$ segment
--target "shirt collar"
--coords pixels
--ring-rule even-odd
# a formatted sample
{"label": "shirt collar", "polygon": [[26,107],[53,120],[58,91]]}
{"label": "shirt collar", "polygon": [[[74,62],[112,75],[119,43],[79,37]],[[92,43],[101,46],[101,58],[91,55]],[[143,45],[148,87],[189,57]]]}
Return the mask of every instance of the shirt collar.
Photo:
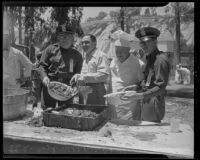
{"label": "shirt collar", "polygon": [[96,55],[95,57],[96,53],[95,55],[96,52],[94,52],[98,49],[95,47],[89,54],[88,56],[85,52],[83,52],[85,60],[86,59],[91,59],[93,56],[95,59]]}
{"label": "shirt collar", "polygon": [[157,47],[153,52],[146,56],[147,61],[148,60],[152,60],[156,58],[156,57],[160,52]]}

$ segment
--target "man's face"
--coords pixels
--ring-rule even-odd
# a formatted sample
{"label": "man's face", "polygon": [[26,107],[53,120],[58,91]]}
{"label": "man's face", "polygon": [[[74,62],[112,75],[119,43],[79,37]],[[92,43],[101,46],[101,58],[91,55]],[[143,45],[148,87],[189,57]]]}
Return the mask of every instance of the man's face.
{"label": "man's face", "polygon": [[152,40],[145,41],[141,41],[140,44],[141,47],[145,53],[146,54],[148,55],[154,51],[157,46],[157,40],[155,39],[150,39]]}
{"label": "man's face", "polygon": [[10,41],[11,43],[11,38],[9,34],[3,34],[3,50],[8,50],[9,49]]}
{"label": "man's face", "polygon": [[73,34],[65,33],[61,33],[57,35],[58,43],[59,41],[60,46],[66,49],[70,48],[72,45],[74,41],[74,35]]}
{"label": "man's face", "polygon": [[84,36],[81,43],[82,45],[82,49],[83,47],[84,53],[85,51],[87,55],[88,54],[95,48],[96,48],[96,42],[93,42],[90,37],[91,36]]}
{"label": "man's face", "polygon": [[130,51],[129,53],[130,49],[131,48],[125,47],[117,46],[115,47],[117,59],[122,63],[130,56]]}

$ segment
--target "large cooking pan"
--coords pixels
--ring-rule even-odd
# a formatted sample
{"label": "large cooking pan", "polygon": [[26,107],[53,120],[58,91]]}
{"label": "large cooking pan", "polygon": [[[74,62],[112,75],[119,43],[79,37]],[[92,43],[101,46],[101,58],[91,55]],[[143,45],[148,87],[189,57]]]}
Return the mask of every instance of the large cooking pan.
{"label": "large cooking pan", "polygon": [[3,120],[11,120],[19,117],[24,115],[26,111],[28,95],[29,91],[19,88],[4,88],[3,91]]}

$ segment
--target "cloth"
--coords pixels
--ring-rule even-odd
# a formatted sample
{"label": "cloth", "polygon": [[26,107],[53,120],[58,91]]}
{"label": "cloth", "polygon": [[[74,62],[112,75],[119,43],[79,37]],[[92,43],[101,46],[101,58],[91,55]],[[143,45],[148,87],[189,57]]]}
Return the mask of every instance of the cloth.
{"label": "cloth", "polygon": [[[79,74],[81,71],[83,61],[82,56],[78,51],[71,47],[72,48],[67,49],[61,48],[58,43],[51,45],[46,48],[43,53],[40,61],[40,65],[38,71],[41,81],[42,81],[45,76],[49,76],[50,81],[58,81],[64,83],[68,85],[71,79],[74,74]],[[49,107],[49,99],[52,102],[51,107],[55,107],[56,101],[56,100],[50,98],[50,97],[46,91],[47,88],[43,86],[42,88],[41,105],[47,107]]]}
{"label": "cloth", "polygon": [[[137,58],[132,55],[130,55],[128,59],[124,62],[122,63],[117,60],[118,59],[113,59],[110,66],[111,76],[112,92],[117,92],[121,91],[124,87],[126,87],[130,85],[136,84],[143,80],[144,77],[143,74],[144,69],[145,65],[141,60]],[[115,118],[125,119],[127,120],[132,118],[133,119],[138,120],[140,117],[140,101],[135,101],[124,105],[120,105],[111,107],[112,117]]]}
{"label": "cloth", "polygon": [[112,81],[112,92],[116,92],[121,91],[124,87],[135,84],[143,80],[144,76],[143,73],[145,65],[142,61],[132,55],[130,55],[128,59],[124,62],[122,63],[117,60],[118,59],[113,59],[110,66]]}
{"label": "cloth", "polygon": [[177,71],[176,69],[175,77],[175,81],[179,84],[181,83],[186,84],[190,84],[190,74],[191,74],[189,69],[188,69],[184,67],[180,67]]}
{"label": "cloth", "polygon": [[20,76],[24,75],[24,77],[29,77],[31,76],[32,64],[30,60],[19,50],[12,47],[10,47],[9,54],[7,60],[3,55],[3,74],[9,76],[9,79],[7,79],[9,84],[16,87],[20,87],[20,85],[16,83],[16,79],[23,78]]}
{"label": "cloth", "polygon": [[84,57],[83,66],[81,72],[82,75],[84,76],[86,85],[91,86],[93,90],[93,92],[89,94],[88,95],[87,104],[100,104],[104,105],[105,103],[105,98],[103,97],[106,93],[105,85],[104,85],[107,81],[107,80],[109,73],[108,60],[105,54],[106,53],[104,53],[98,49],[96,49],[88,56],[87,57],[85,53],[83,53]]}
{"label": "cloth", "polygon": [[169,76],[170,70],[170,64],[167,56],[164,52],[160,52],[157,48],[152,54],[146,57],[147,59],[147,63],[145,69],[145,76],[144,80],[140,85],[142,90],[140,91],[144,92],[144,98],[142,106],[141,115],[141,120],[148,121],[156,122],[160,122],[163,118],[165,113],[165,103],[166,87],[168,83]]}

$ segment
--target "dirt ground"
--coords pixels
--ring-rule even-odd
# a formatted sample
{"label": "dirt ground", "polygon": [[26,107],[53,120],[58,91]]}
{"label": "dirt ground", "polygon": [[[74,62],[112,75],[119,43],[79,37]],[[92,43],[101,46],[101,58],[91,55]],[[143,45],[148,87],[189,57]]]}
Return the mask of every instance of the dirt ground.
{"label": "dirt ground", "polygon": [[168,122],[169,122],[172,117],[179,118],[181,121],[181,123],[189,124],[194,130],[194,99],[183,98],[171,97],[166,97],[166,109],[165,116],[163,120],[163,121]]}

